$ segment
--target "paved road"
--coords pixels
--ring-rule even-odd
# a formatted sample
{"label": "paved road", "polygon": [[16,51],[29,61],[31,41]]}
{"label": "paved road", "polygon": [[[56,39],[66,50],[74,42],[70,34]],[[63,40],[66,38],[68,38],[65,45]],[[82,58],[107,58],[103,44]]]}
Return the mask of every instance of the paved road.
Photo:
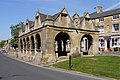
{"label": "paved road", "polygon": [[36,67],[19,61],[17,61],[6,56],[2,54],[0,54],[0,80],[98,80],[97,78],[93,78],[82,76],[69,73],[60,71],[58,71],[47,69],[40,67]]}

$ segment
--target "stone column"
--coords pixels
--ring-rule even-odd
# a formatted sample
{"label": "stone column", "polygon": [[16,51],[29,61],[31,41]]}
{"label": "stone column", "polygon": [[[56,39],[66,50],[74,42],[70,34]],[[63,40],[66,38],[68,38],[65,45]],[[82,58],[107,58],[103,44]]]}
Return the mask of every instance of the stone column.
{"label": "stone column", "polygon": [[107,40],[105,40],[105,51],[107,51]]}
{"label": "stone column", "polygon": [[15,57],[19,57],[21,53],[21,48],[22,50],[21,45],[21,40],[20,42],[21,39],[19,37],[18,49],[17,56]]}
{"label": "stone column", "polygon": [[58,58],[58,43],[59,42],[55,41],[55,50],[56,62]]}
{"label": "stone column", "polygon": [[19,39],[18,48],[18,52],[21,52],[21,48],[22,50],[21,46],[20,37]]}
{"label": "stone column", "polygon": [[55,51],[58,51],[58,44],[56,40],[55,43]]}
{"label": "stone column", "polygon": [[110,40],[110,50],[112,47],[112,37]]}
{"label": "stone column", "polygon": [[24,40],[22,38],[23,50],[23,55],[24,53]]}
{"label": "stone column", "polygon": [[36,56],[37,52],[36,49],[37,47],[37,42],[34,36],[34,51]]}
{"label": "stone column", "polygon": [[70,47],[71,43],[70,45],[70,40],[67,40],[66,49],[66,51],[70,51]]}
{"label": "stone column", "polygon": [[28,53],[27,48],[27,38],[25,38],[26,50],[26,55]]}
{"label": "stone column", "polygon": [[64,44],[62,40],[61,39],[62,51],[64,51]]}
{"label": "stone column", "polygon": [[29,51],[31,56],[32,43],[31,38],[29,35],[29,40],[30,50]]}

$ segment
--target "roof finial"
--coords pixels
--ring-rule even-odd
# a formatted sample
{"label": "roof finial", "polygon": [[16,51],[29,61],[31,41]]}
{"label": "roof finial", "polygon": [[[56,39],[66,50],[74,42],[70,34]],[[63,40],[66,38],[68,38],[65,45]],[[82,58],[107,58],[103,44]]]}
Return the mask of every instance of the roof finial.
{"label": "roof finial", "polygon": [[27,19],[28,21],[28,16]]}
{"label": "roof finial", "polygon": [[74,14],[78,15],[78,12],[77,14],[76,10]]}
{"label": "roof finial", "polygon": [[47,12],[46,19],[49,19],[48,13]]}
{"label": "roof finial", "polygon": [[28,17],[27,16],[26,21],[29,21]]}
{"label": "roof finial", "polygon": [[65,8],[66,8],[65,4],[64,7]]}

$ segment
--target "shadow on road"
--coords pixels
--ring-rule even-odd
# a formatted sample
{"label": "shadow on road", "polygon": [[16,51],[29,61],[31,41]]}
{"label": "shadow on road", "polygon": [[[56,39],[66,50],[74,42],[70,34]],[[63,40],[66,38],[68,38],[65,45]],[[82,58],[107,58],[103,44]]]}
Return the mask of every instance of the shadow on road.
{"label": "shadow on road", "polygon": [[11,77],[16,77],[25,76],[23,75],[16,74],[14,75],[4,77],[0,77],[0,80],[4,79],[13,78]]}

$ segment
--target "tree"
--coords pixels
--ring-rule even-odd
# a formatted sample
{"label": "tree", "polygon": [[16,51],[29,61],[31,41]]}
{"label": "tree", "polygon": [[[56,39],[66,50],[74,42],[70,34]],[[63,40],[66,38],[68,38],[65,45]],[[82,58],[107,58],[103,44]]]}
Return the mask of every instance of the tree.
{"label": "tree", "polygon": [[18,37],[19,39],[19,34],[20,28],[23,28],[24,27],[24,23],[22,22],[18,23],[20,24],[15,25],[11,25],[10,30],[11,28],[11,37],[12,35],[11,43],[11,47],[15,48],[14,49],[18,48],[18,44],[19,40]]}
{"label": "tree", "polygon": [[14,49],[18,48],[18,38],[15,38],[11,39],[11,45]]}
{"label": "tree", "polygon": [[3,48],[5,43],[5,41],[3,40],[1,41],[0,42],[0,48]]}

